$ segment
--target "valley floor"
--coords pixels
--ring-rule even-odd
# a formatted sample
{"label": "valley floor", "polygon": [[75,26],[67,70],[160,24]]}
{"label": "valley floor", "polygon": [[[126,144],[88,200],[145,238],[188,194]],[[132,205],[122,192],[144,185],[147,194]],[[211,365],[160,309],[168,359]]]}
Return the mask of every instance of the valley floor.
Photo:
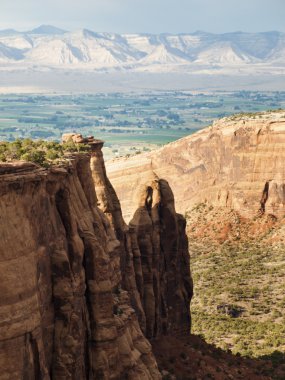
{"label": "valley floor", "polygon": [[285,379],[285,325],[284,312],[285,301],[284,290],[285,262],[284,219],[278,221],[271,215],[258,216],[253,220],[246,220],[234,212],[214,208],[205,204],[200,204],[187,213],[188,233],[190,243],[191,261],[191,267],[195,288],[191,308],[193,324],[192,333],[202,335],[207,343],[214,344],[224,350],[229,350],[235,354],[253,358],[266,359],[271,361],[273,378],[280,379]]}

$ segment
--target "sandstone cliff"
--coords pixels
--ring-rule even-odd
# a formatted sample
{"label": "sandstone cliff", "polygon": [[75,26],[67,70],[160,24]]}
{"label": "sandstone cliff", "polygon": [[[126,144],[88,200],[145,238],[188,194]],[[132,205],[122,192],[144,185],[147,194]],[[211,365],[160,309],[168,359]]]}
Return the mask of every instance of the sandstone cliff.
{"label": "sandstone cliff", "polygon": [[273,214],[277,217],[284,216],[285,209],[285,111],[279,111],[253,115],[238,115],[217,121],[213,125],[194,134],[167,145],[156,151],[127,158],[118,159],[107,162],[107,172],[121,202],[124,216],[130,221],[136,208],[136,200],[141,187],[147,182],[159,177],[167,180],[175,194],[177,210],[182,213],[201,202],[207,202],[212,205],[236,210],[246,217],[252,217],[259,213]]}
{"label": "sandstone cliff", "polygon": [[148,190],[145,203],[136,213],[130,229],[123,221],[119,203],[115,193],[107,178],[101,154],[102,142],[95,141],[92,145],[91,169],[89,154],[78,154],[68,157],[64,165],[47,169],[28,163],[0,164],[0,272],[1,276],[0,289],[0,357],[1,379],[161,379],[150,344],[143,332],[150,338],[165,333],[182,334],[190,329],[189,303],[192,292],[187,244],[184,219],[175,213],[172,193],[167,183],[161,180],[155,183],[156,200],[151,205]]}
{"label": "sandstone cliff", "polygon": [[188,306],[191,298],[193,285],[189,272],[188,240],[185,231],[186,224],[184,218],[175,212],[173,194],[167,182],[160,178],[145,184],[138,195],[136,202],[136,210],[129,227],[124,222],[119,200],[107,176],[101,149],[93,149],[91,156],[91,169],[98,199],[98,205],[107,216],[116,233],[117,238],[120,242],[122,281],[123,287],[128,290],[131,297],[132,304],[138,315],[141,327],[149,339],[168,333],[183,334],[189,332],[190,315]]}

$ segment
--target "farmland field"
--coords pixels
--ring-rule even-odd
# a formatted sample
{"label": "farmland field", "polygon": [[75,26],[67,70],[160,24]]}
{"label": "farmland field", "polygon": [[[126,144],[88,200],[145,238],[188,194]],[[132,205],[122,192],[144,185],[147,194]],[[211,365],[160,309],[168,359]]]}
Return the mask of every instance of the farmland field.
{"label": "farmland field", "polygon": [[105,158],[129,154],[134,154],[139,151],[152,149],[190,134],[212,123],[215,119],[235,113],[261,111],[271,109],[285,108],[285,92],[252,92],[246,91],[232,92],[196,93],[183,91],[153,92],[144,93],[125,93],[66,95],[10,94],[0,95],[0,140],[7,140],[11,141],[17,138],[30,138],[37,139],[60,140],[62,133],[75,132],[94,136],[105,141]]}

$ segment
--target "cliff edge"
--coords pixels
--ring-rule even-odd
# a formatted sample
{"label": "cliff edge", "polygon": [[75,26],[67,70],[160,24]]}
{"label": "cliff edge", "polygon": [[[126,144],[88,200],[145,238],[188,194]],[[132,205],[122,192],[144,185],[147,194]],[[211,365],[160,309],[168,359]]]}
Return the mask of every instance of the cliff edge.
{"label": "cliff edge", "polygon": [[88,141],[91,146],[91,153],[70,154],[63,165],[45,169],[31,163],[19,162],[0,164],[0,272],[1,276],[0,291],[0,355],[1,379],[161,379],[160,373],[148,339],[166,334],[180,335],[190,332],[190,319],[189,304],[192,293],[192,282],[190,276],[188,250],[184,219],[175,213],[173,195],[166,181],[159,180],[154,183],[155,200],[150,201],[148,188],[130,226],[125,225],[117,197],[107,177],[101,152],[102,141]]}
{"label": "cliff edge", "polygon": [[137,155],[129,158],[120,158],[107,162],[107,172],[122,204],[123,214],[127,220],[131,219],[135,209],[138,189],[144,186],[145,182],[157,177],[166,179],[175,193],[176,205],[178,212],[184,213],[195,205],[201,203],[208,203],[214,206],[222,207],[235,210],[245,217],[251,218],[260,213],[271,214],[278,218],[285,214],[285,168],[284,164],[285,156],[285,111],[275,111],[255,114],[241,114],[215,121],[212,126],[167,145],[160,149],[149,153]]}

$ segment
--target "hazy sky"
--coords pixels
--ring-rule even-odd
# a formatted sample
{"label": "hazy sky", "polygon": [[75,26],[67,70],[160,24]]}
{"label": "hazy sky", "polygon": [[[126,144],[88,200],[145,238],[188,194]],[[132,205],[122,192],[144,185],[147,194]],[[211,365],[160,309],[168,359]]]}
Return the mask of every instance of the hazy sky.
{"label": "hazy sky", "polygon": [[285,31],[285,0],[0,0],[0,29],[11,28],[22,30],[33,28],[41,24],[51,24],[69,30],[88,28],[95,31],[126,32],[144,32],[153,33],[168,32],[172,33],[187,32],[193,32],[197,30],[212,32],[247,31],[265,31],[274,30]]}

